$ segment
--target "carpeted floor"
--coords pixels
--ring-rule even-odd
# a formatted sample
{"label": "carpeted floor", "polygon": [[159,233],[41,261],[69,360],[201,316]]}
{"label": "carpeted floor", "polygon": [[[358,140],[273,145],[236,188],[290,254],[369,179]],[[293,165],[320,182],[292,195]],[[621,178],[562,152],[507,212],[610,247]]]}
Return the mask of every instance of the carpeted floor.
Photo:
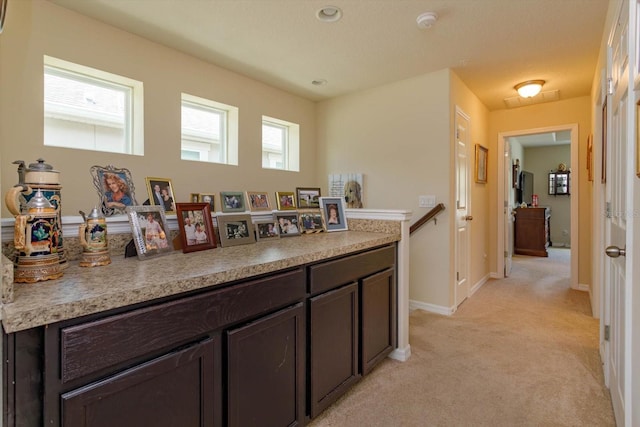
{"label": "carpeted floor", "polygon": [[451,316],[443,316],[417,310],[410,315],[410,342],[413,356],[405,363],[387,359],[332,406],[311,423],[312,427],[345,426],[615,426],[609,393],[604,384],[598,346],[598,320],[592,318],[588,294],[569,288],[569,250],[552,248],[549,258],[515,256],[512,275],[506,279],[488,281]]}

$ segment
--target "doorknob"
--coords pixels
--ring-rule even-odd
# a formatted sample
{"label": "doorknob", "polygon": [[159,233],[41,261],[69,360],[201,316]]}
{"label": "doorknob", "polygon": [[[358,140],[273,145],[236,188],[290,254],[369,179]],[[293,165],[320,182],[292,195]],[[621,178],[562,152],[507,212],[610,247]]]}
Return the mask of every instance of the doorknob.
{"label": "doorknob", "polygon": [[620,249],[619,247],[615,246],[608,246],[605,250],[606,255],[612,258],[616,258],[620,256],[626,256],[626,248]]}
{"label": "doorknob", "polygon": [[464,220],[469,221],[473,220],[473,216],[472,215],[468,215],[464,217]]}

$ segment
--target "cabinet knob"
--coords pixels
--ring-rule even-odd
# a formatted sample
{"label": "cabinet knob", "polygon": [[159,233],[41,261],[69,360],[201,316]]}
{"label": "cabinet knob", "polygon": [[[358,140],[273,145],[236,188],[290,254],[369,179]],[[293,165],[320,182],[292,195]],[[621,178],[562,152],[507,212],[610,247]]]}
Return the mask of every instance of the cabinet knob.
{"label": "cabinet knob", "polygon": [[468,215],[464,217],[464,220],[469,221],[473,220],[473,216],[472,215]]}
{"label": "cabinet knob", "polygon": [[620,256],[626,256],[626,248],[620,249],[619,247],[615,246],[608,246],[605,250],[606,255],[612,258],[616,258]]}

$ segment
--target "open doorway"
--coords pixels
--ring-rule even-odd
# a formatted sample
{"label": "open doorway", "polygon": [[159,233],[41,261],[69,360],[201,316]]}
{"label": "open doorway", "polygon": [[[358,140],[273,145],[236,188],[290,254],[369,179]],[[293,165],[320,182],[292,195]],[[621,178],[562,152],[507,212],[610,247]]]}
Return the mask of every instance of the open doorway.
{"label": "open doorway", "polygon": [[[514,180],[520,179],[520,172],[525,171],[532,175],[534,192],[538,197],[538,205],[542,207],[551,204],[556,206],[556,220],[552,218],[550,222],[552,231],[551,246],[564,248],[570,252],[571,266],[571,287],[578,290],[578,253],[579,249],[578,232],[578,181],[577,177],[570,182],[570,195],[550,195],[550,172],[566,167],[567,171],[574,165],[577,171],[578,159],[578,128],[576,124],[500,133],[498,137],[498,152],[511,160],[498,163],[498,182],[505,186],[504,191],[497,191],[499,212],[504,212],[497,229],[498,233],[497,243],[497,271],[507,275],[507,267],[511,265],[510,253],[508,243],[511,233],[508,227],[513,227],[512,212],[519,195],[515,188],[508,188],[521,183]],[[546,145],[550,147],[566,145],[568,140],[570,161],[568,164],[560,158],[561,148],[550,148],[549,156],[545,157],[542,146]],[[529,150],[530,160],[528,164],[525,156],[525,150]],[[512,166],[519,160],[517,169]],[[509,195],[512,190],[513,200]],[[525,203],[530,204],[529,199]]]}

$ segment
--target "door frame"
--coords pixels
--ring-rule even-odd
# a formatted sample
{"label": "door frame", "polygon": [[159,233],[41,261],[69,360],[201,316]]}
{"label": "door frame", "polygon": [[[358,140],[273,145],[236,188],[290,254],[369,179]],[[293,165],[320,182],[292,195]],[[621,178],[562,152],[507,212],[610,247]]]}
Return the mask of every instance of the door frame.
{"label": "door frame", "polygon": [[[471,225],[467,220],[465,225],[467,234],[466,243],[466,247],[462,248],[458,232],[458,225],[460,221],[459,214],[459,209],[455,205],[454,224],[455,231],[454,246],[454,274],[459,271],[460,263],[464,261],[464,267],[466,274],[466,294],[463,299],[458,302],[460,289],[459,288],[459,281],[457,277],[453,276],[454,288],[454,292],[453,311],[455,312],[460,304],[470,296],[471,292],[470,276],[471,268],[471,241],[470,237],[471,231]],[[471,134],[471,118],[460,106],[456,105],[455,111],[454,132],[454,154],[455,198],[457,200],[459,196],[458,192],[459,184],[457,181],[459,177],[458,170],[458,164],[459,160],[458,151],[459,150],[457,133],[459,117],[463,118],[468,123],[467,135],[467,139],[465,143],[466,157],[465,172],[465,206],[465,215],[471,215],[472,210],[471,205],[472,200],[471,193],[471,187],[472,177],[470,156],[472,151]],[[459,260],[460,250],[464,251],[464,260]]]}
{"label": "door frame", "polygon": [[[571,143],[570,148],[572,169],[577,171],[579,163],[578,144],[578,123],[571,124],[504,132],[498,132],[497,151],[497,156],[503,156],[505,149],[505,139],[510,137],[562,131],[570,131],[571,137]],[[572,289],[583,290],[588,290],[579,285],[578,280],[579,238],[578,230],[579,196],[579,179],[572,179],[571,199],[570,203],[571,227],[571,266],[570,285]],[[498,222],[496,229],[497,233],[497,248],[496,255],[497,265],[496,278],[504,278],[504,231],[505,227],[503,215],[496,215]],[[504,186],[506,179],[504,162],[498,160],[497,182]],[[505,199],[503,191],[497,191],[497,212],[503,212]],[[599,304],[599,293],[593,293],[593,305]]]}

